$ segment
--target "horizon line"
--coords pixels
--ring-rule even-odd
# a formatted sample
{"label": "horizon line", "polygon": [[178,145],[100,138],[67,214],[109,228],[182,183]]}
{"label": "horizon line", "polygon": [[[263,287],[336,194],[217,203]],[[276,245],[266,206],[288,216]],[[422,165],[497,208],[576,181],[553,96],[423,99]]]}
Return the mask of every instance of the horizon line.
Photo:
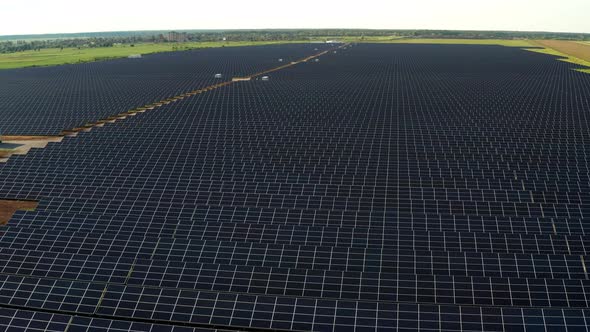
{"label": "horizon line", "polygon": [[360,31],[451,31],[474,32],[497,32],[520,33],[544,33],[567,34],[575,34],[590,35],[590,32],[558,31],[534,30],[485,30],[475,29],[471,30],[457,29],[431,29],[413,28],[401,29],[389,28],[385,29],[379,28],[228,28],[190,28],[186,29],[151,29],[129,30],[116,30],[94,31],[68,32],[33,33],[12,34],[0,35],[0,37],[38,36],[55,35],[69,35],[92,34],[126,32],[144,32],[180,31],[178,32],[193,31],[208,31],[212,32],[217,31],[221,32],[228,31],[286,31],[309,30],[329,30]]}

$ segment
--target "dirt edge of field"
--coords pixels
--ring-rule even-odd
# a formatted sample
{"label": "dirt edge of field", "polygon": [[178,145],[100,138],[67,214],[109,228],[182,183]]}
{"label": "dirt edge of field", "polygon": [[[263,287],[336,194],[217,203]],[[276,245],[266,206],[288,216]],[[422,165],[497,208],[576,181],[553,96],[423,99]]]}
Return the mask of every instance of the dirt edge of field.
{"label": "dirt edge of field", "polygon": [[14,214],[16,212],[20,210],[34,210],[38,207],[38,202],[36,201],[12,200],[0,199],[0,225],[6,225],[10,220]]}
{"label": "dirt edge of field", "polygon": [[13,155],[23,155],[28,153],[31,149],[36,148],[45,148],[49,143],[56,142],[61,142],[64,138],[61,136],[0,136],[0,140],[4,143],[9,143],[19,145],[19,146],[13,149],[7,150],[0,150],[0,163],[5,162]]}
{"label": "dirt edge of field", "polygon": [[574,41],[550,40],[535,40],[531,42],[546,48],[552,49],[559,52],[582,60],[590,62],[590,44],[585,44]]}
{"label": "dirt edge of field", "polygon": [[[543,40],[531,41],[529,42],[536,47],[534,48],[523,48],[524,50],[538,53],[551,55],[557,57],[557,60],[577,65],[579,67],[571,69],[580,72],[590,74],[590,61],[582,59],[573,55],[571,53],[575,53],[587,59],[590,54],[590,44],[586,45],[582,43],[574,41],[561,41],[549,40],[541,41]],[[569,48],[560,47],[560,46],[567,45],[567,46],[574,45],[571,49]],[[580,48],[576,46],[581,44],[584,48]],[[573,52],[574,48],[577,52]],[[569,51],[570,53],[564,53]]]}

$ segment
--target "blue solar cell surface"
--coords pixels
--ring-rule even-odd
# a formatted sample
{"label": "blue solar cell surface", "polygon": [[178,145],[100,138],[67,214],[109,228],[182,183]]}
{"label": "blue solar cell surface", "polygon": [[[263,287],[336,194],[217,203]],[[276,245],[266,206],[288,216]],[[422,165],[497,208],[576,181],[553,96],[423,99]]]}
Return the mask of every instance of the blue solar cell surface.
{"label": "blue solar cell surface", "polygon": [[[71,319],[79,330],[116,324],[118,330],[185,329],[335,331],[365,331],[432,330],[461,331],[588,330],[590,283],[586,266],[589,257],[590,178],[587,159],[589,147],[590,76],[551,56],[501,46],[357,44],[269,74],[270,79],[236,82],[78,135],[0,164],[0,198],[40,200],[36,211],[18,211],[0,233],[0,305],[8,310],[5,317],[36,314],[40,325],[51,324],[58,330]],[[248,55],[235,65],[254,70],[270,69],[278,64],[255,59],[275,59],[279,53],[310,55],[327,47],[293,45],[243,49]],[[202,68],[176,59],[192,53],[154,55],[174,81],[176,73]],[[94,66],[97,72],[141,71],[123,60],[68,67],[82,71]],[[209,67],[222,66],[239,50],[214,50]],[[165,91],[173,85],[159,82]]]}

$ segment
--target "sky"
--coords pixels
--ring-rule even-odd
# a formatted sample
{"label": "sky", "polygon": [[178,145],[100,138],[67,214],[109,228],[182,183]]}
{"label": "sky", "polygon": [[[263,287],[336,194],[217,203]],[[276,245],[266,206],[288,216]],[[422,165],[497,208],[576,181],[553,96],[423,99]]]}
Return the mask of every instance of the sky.
{"label": "sky", "polygon": [[578,32],[590,33],[590,0],[376,0],[344,1],[302,0],[293,1],[277,0],[158,0],[101,0],[97,1],[63,0],[1,0],[0,35],[89,32],[106,31],[204,29],[327,28],[412,29],[487,30]]}

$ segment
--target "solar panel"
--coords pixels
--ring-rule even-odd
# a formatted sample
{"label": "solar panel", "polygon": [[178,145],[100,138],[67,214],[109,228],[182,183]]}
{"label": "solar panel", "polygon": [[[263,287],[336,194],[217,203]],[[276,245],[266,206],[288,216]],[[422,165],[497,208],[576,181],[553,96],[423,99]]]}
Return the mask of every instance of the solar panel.
{"label": "solar panel", "polygon": [[37,331],[62,332],[66,330],[71,316],[63,314],[56,314],[41,312],[4,308],[0,314],[0,327],[7,331]]}

